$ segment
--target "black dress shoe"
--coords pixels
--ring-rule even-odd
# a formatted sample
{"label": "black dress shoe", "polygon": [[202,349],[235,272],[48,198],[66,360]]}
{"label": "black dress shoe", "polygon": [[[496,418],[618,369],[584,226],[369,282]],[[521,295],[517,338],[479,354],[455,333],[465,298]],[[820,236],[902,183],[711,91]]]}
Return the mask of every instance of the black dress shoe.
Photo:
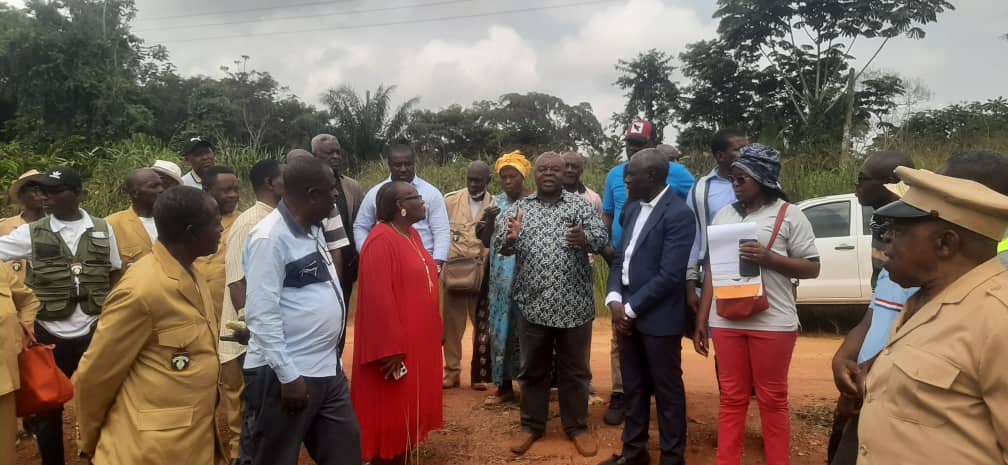
{"label": "black dress shoe", "polygon": [[649,456],[645,453],[633,458],[622,455],[614,455],[610,458],[600,463],[599,465],[649,465]]}
{"label": "black dress shoe", "polygon": [[623,424],[625,416],[625,405],[623,395],[622,393],[612,393],[611,400],[609,406],[603,418],[604,423],[608,425],[615,426]]}

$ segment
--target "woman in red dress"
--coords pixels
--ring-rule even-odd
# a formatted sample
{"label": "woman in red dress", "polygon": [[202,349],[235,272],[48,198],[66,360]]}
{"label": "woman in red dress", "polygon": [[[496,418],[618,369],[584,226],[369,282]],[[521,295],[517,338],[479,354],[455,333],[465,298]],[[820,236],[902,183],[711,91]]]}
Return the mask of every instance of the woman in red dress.
{"label": "woman in red dress", "polygon": [[380,188],[376,197],[376,212],[379,223],[370,233],[361,251],[357,309],[355,321],[354,355],[351,388],[352,401],[361,426],[362,456],[373,464],[388,463],[409,463],[407,453],[426,439],[429,432],[443,427],[443,402],[441,382],[442,359],[441,342],[443,329],[439,311],[439,288],[436,264],[424,247],[420,237],[410,225],[426,217],[424,202],[413,186],[404,182],[390,182]]}

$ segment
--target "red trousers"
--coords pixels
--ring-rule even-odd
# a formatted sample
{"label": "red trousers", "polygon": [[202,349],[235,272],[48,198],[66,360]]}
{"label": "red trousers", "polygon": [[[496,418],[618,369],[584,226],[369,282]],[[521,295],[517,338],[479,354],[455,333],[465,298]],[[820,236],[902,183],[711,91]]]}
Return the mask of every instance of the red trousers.
{"label": "red trousers", "polygon": [[761,417],[766,465],[790,465],[790,416],[788,400],[788,372],[798,332],[777,332],[736,330],[712,328],[712,337],[717,354],[720,389],[720,403],[717,460],[717,465],[740,465],[742,459],[747,412],[753,387],[755,390]]}

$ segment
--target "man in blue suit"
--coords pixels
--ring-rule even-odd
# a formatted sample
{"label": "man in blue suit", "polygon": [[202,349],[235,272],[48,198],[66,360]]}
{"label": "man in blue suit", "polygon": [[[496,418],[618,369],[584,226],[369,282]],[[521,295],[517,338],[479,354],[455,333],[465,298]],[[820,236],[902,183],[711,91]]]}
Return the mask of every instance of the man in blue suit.
{"label": "man in blue suit", "polygon": [[623,434],[623,451],[600,465],[626,465],[649,464],[647,446],[651,395],[656,397],[660,433],[661,465],[683,464],[686,439],[685,395],[681,367],[681,336],[687,331],[686,268],[695,234],[695,218],[687,206],[666,183],[668,159],[655,149],[645,149],[634,154],[623,175],[629,196],[633,201],[627,205],[623,218],[624,233],[611,268],[606,303],[612,312],[613,324],[620,338],[620,357],[627,410]]}

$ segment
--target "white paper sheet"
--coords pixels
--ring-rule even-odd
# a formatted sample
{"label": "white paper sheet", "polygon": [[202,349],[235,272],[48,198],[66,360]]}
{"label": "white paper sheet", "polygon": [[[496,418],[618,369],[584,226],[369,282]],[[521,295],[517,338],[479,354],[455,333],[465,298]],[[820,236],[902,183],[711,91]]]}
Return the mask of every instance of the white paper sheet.
{"label": "white paper sheet", "polygon": [[707,227],[710,262],[710,268],[712,275],[712,283],[714,287],[742,286],[761,283],[761,277],[742,277],[739,272],[739,241],[743,239],[756,239],[756,223],[738,223],[736,224],[714,225]]}

